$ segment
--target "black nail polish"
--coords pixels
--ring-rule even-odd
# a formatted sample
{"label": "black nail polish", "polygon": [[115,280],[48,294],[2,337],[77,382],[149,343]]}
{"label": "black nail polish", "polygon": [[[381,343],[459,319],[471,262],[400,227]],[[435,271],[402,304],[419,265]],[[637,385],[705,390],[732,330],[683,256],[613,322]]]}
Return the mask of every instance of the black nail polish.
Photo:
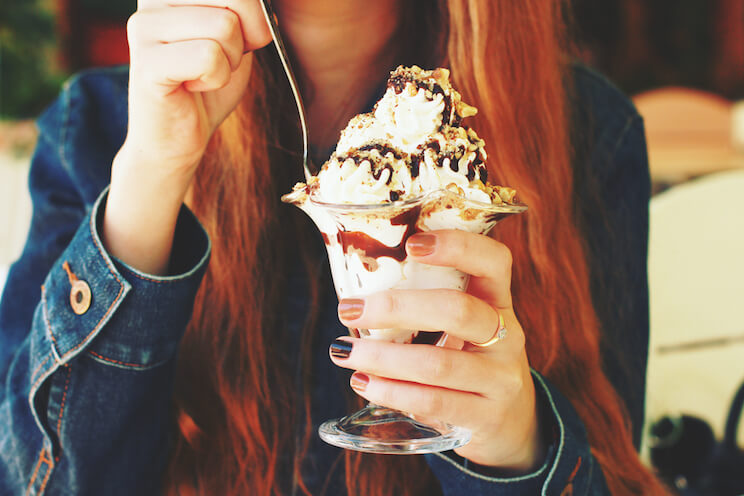
{"label": "black nail polish", "polygon": [[339,339],[336,339],[330,347],[330,352],[333,357],[339,359],[345,359],[349,357],[352,350],[353,343],[351,342]]}

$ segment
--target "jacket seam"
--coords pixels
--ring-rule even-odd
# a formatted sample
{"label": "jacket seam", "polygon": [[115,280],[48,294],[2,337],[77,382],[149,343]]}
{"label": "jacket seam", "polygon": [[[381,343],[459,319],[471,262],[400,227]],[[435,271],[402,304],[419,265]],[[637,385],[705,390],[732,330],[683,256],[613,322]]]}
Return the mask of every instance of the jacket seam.
{"label": "jacket seam", "polygon": [[[62,443],[62,439],[61,430],[64,413],[65,409],[66,399],[67,394],[71,375],[71,366],[68,364],[64,366],[67,370],[67,374],[65,382],[63,394],[60,406],[60,409],[56,429],[59,442],[60,446],[60,454],[63,450]],[[58,461],[59,459],[59,453],[55,460]]]}
{"label": "jacket seam", "polygon": [[184,273],[170,276],[163,276],[156,278],[150,275],[144,274],[118,259],[115,259],[127,269],[127,273],[131,274],[138,278],[147,282],[151,282],[161,284],[166,283],[176,283],[195,274],[210,256],[211,252],[211,240],[206,232],[200,227],[202,234],[207,238],[207,245],[204,253],[193,267]]}
{"label": "jacket seam", "polygon": [[45,491],[46,486],[50,478],[51,473],[53,468],[53,464],[51,460],[45,455],[43,461],[47,466],[46,473],[42,481],[41,486],[39,490],[39,495],[43,495]]}
{"label": "jacket seam", "polygon": [[142,369],[146,369],[154,367],[164,363],[164,360],[153,364],[139,364],[123,362],[115,359],[109,358],[99,354],[92,350],[88,350],[88,354],[97,359],[117,365],[128,368]]}
{"label": "jacket seam", "polygon": [[51,355],[51,351],[46,357],[34,370],[31,375],[31,379],[33,382],[35,376],[39,371],[46,363],[49,359]]}
{"label": "jacket seam", "polygon": [[565,446],[565,425],[563,424],[563,420],[555,404],[553,397],[542,376],[533,370],[533,375],[541,385],[556,419],[559,427],[559,444],[556,452],[555,459],[550,471],[547,476],[541,492],[542,496],[547,496],[547,489],[559,465]]}
{"label": "jacket seam", "polygon": [[174,281],[164,280],[160,280],[146,277],[139,274],[131,270],[130,269],[130,273],[137,278],[148,282],[152,282],[158,284],[160,284],[170,282],[176,282]]}
{"label": "jacket seam", "polygon": [[519,482],[539,477],[547,468],[547,464],[543,464],[541,468],[537,471],[523,476],[506,478],[499,478],[486,476],[478,473],[459,464],[454,460],[440,453],[433,453],[438,457],[443,459],[462,472],[474,477],[488,482],[497,483],[512,483]]}
{"label": "jacket seam", "polygon": [[44,458],[44,453],[46,449],[42,448],[39,454],[37,462],[34,471],[28,484],[26,489],[25,494],[29,494],[38,474],[41,464]]}

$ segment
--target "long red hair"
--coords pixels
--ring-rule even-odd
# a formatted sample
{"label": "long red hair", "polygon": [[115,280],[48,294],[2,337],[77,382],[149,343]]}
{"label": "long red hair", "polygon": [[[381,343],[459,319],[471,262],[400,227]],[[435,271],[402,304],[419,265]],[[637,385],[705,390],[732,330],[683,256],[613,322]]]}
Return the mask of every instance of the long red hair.
{"label": "long red hair", "polygon": [[[271,50],[255,54],[247,97],[215,133],[196,178],[192,206],[214,241],[211,263],[197,298],[192,321],[182,343],[176,385],[176,442],[166,482],[170,494],[281,494],[283,486],[278,479],[279,456],[295,452],[295,479],[306,494],[298,468],[311,431],[308,424],[303,440],[291,434],[302,412],[309,413],[309,397],[295,398],[290,369],[282,355],[281,309],[290,252],[302,254],[319,248],[307,246],[314,227],[278,199],[300,176],[300,163],[287,138],[297,136],[296,125],[280,116],[294,116],[288,91]],[[531,365],[547,377],[571,400],[587,428],[594,456],[600,462],[612,494],[661,494],[665,491],[637,459],[623,406],[600,364],[598,321],[591,300],[585,250],[571,208],[555,208],[572,198],[573,182],[567,105],[565,15],[561,2],[540,0],[501,1],[441,0],[436,4],[426,2],[414,10],[432,13],[415,34],[407,24],[408,47],[423,38],[427,44],[408,62],[447,65],[464,100],[480,108],[471,124],[486,141],[489,154],[489,175],[496,182],[516,187],[530,211],[499,226],[498,238],[512,248],[514,259],[512,290],[517,313],[527,335],[527,350]],[[349,495],[427,494],[436,484],[421,457],[386,457],[347,452],[344,461]],[[313,309],[317,309],[321,277],[313,273],[307,291]],[[310,349],[316,313],[311,310],[306,322],[304,349]],[[315,270],[307,258],[306,270]]]}

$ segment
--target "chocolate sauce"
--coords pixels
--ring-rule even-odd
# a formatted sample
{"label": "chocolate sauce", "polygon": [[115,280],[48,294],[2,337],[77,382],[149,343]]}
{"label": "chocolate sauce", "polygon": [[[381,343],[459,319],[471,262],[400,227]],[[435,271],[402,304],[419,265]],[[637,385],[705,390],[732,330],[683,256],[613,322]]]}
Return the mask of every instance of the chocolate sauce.
{"label": "chocolate sauce", "polygon": [[352,248],[362,251],[366,256],[376,258],[386,256],[394,259],[400,262],[406,257],[405,250],[401,250],[399,246],[393,247],[389,247],[381,243],[375,239],[362,232],[356,231],[341,232],[342,244],[344,252],[348,254],[349,249]]}
{"label": "chocolate sauce", "polygon": [[402,153],[391,146],[377,143],[373,143],[364,145],[358,148],[359,151],[367,151],[378,150],[383,157],[387,155],[388,153],[392,153],[395,158],[399,160],[403,158]]}
{"label": "chocolate sauce", "polygon": [[479,177],[482,182],[486,185],[488,178],[488,173],[484,163],[480,152],[478,152],[475,158],[472,163],[473,167],[478,170]]}
{"label": "chocolate sauce", "polygon": [[390,172],[386,181],[386,185],[391,183],[393,172],[393,168],[391,164],[385,164],[384,166],[376,168],[372,171],[372,175],[375,180],[379,180],[384,170],[388,169]]}
{"label": "chocolate sauce", "polygon": [[466,176],[466,177],[469,181],[473,181],[475,177],[476,172],[475,171],[475,167],[473,163],[468,163],[468,170]]}
{"label": "chocolate sauce", "polygon": [[398,75],[390,77],[388,83],[388,87],[392,87],[396,94],[400,94],[404,90],[406,83],[410,82],[410,78],[404,76]]}
{"label": "chocolate sauce", "polygon": [[410,169],[411,177],[414,178],[418,177],[419,174],[421,157],[420,155],[413,155],[415,156],[411,156],[411,160]]}
{"label": "chocolate sauce", "polygon": [[361,161],[365,159],[357,155],[353,155],[351,156],[341,156],[337,157],[338,163],[343,164],[347,159],[351,158],[355,164],[355,165],[359,165]]}
{"label": "chocolate sauce", "polygon": [[430,142],[425,145],[425,148],[429,148],[433,150],[434,150],[434,152],[438,154],[441,152],[441,148],[440,143],[436,140]]}
{"label": "chocolate sauce", "polygon": [[442,124],[440,127],[440,131],[446,124],[452,124],[453,120],[452,113],[452,104],[450,96],[444,96],[444,106],[442,116]]}
{"label": "chocolate sauce", "polygon": [[453,172],[457,173],[459,169],[459,165],[457,160],[453,157],[448,157],[450,160],[450,168]]}
{"label": "chocolate sauce", "polygon": [[340,231],[338,234],[344,252],[348,254],[349,249],[352,248],[362,251],[366,257],[374,258],[389,257],[401,262],[406,259],[405,243],[408,238],[420,230],[415,227],[420,213],[420,205],[408,210],[390,219],[391,225],[402,225],[406,226],[403,236],[400,243],[394,247],[390,247],[384,244],[362,232],[356,231]]}

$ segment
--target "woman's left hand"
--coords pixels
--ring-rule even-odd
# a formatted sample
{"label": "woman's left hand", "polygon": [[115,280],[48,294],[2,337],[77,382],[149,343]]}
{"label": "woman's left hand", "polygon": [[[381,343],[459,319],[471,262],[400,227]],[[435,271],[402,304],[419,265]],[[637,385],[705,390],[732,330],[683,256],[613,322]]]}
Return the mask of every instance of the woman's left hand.
{"label": "woman's left hand", "polygon": [[[406,247],[410,259],[426,264],[453,267],[471,275],[467,292],[452,290],[391,290],[370,295],[363,299],[343,300],[339,303],[339,317],[344,324],[352,328],[392,328],[444,331],[465,341],[464,349],[460,350],[420,344],[399,344],[367,339],[342,338],[353,344],[351,355],[344,359],[331,356],[334,364],[357,371],[350,381],[356,392],[373,403],[407,412],[425,418],[434,418],[472,430],[472,441],[455,452],[478,464],[521,473],[530,472],[542,463],[545,451],[539,426],[534,385],[526,355],[524,332],[513,311],[510,287],[512,259],[510,250],[504,245],[486,236],[455,230],[443,230],[418,234],[409,238]],[[499,313],[503,316],[508,333],[504,339],[488,347],[478,347],[471,344],[489,341],[499,327]]]}

